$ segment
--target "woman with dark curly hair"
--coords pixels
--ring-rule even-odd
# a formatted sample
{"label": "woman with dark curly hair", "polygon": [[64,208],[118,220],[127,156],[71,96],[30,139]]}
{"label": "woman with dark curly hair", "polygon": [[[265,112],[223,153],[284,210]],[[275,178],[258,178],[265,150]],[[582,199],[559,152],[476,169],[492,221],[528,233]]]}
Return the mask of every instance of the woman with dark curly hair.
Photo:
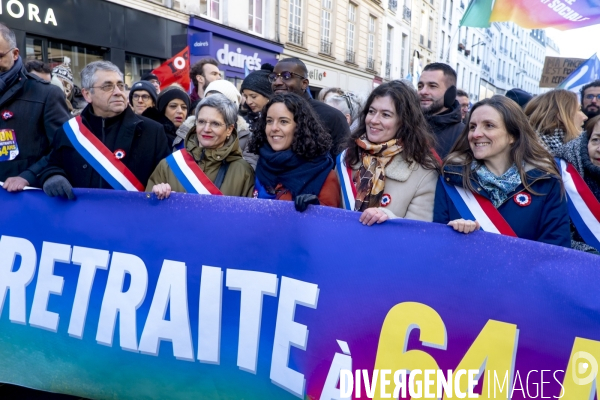
{"label": "woman with dark curly hair", "polygon": [[477,102],[469,113],[466,126],[443,163],[443,179],[438,184],[435,202],[434,222],[445,223],[460,232],[469,233],[481,227],[484,231],[562,246],[570,248],[569,220],[566,197],[555,161],[543,147],[520,107],[513,101],[501,95]]}
{"label": "woman with dark curly hair", "polygon": [[421,109],[417,93],[403,82],[395,81],[378,86],[370,95],[360,116],[360,125],[351,135],[347,149],[338,156],[336,169],[342,186],[342,200],[346,209],[362,212],[359,221],[369,226],[375,223],[382,223],[388,219],[403,218],[426,221],[432,221],[434,200],[439,165],[432,151],[434,139],[429,131]]}
{"label": "woman with dark curly hair", "polygon": [[331,137],[325,132],[309,104],[302,98],[293,92],[274,96],[265,106],[248,146],[250,151],[259,155],[256,172],[254,197],[281,200],[294,200],[297,210],[302,211],[310,204],[319,204],[334,207],[340,207],[340,188],[333,170],[333,161],[329,153],[332,143]]}

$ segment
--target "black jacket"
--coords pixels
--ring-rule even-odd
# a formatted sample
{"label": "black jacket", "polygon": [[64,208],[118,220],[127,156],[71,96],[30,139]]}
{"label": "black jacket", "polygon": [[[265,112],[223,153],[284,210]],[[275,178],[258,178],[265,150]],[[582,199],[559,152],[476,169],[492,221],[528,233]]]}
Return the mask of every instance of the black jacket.
{"label": "black jacket", "polygon": [[335,161],[337,155],[345,148],[345,145],[350,135],[350,131],[348,123],[344,115],[337,109],[323,102],[313,99],[307,99],[309,103],[319,118],[322,126],[331,136],[333,143],[332,149],[329,151]]}
{"label": "black jacket", "polygon": [[19,176],[27,180],[31,186],[39,186],[36,176],[47,166],[47,157],[56,132],[70,116],[67,109],[64,93],[57,87],[43,80],[32,74],[28,74],[23,66],[19,73],[19,77],[17,81],[0,94],[0,114],[7,112],[13,113],[11,117],[0,118],[0,130],[12,129],[16,138],[19,153],[14,160],[0,162],[0,181],[4,181],[10,177]]}
{"label": "black jacket", "polygon": [[[138,116],[128,107],[123,113],[116,117],[104,119],[96,116],[92,113],[92,106],[88,105],[81,113],[83,124],[97,137],[105,144],[110,151],[123,150],[126,155],[121,160],[145,187],[150,176],[160,161],[170,154],[169,148],[163,127],[159,124],[147,118]],[[62,127],[56,135],[56,140],[49,158],[49,164],[40,177],[40,181],[44,182],[50,177],[57,174],[63,175],[69,180],[73,187],[86,188],[101,188],[108,189],[112,188],[75,149],[66,135]]]}
{"label": "black jacket", "polygon": [[432,115],[426,115],[426,119],[436,139],[436,144],[435,148],[439,156],[443,158],[449,153],[452,147],[460,135],[465,126],[462,122],[461,111],[459,102],[455,100],[452,108],[440,114]]}

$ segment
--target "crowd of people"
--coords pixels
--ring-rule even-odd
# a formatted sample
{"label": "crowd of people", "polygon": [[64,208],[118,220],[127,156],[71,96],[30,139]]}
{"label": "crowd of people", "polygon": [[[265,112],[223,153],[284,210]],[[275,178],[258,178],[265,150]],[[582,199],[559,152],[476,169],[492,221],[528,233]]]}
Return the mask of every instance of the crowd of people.
{"label": "crowd of people", "polygon": [[[391,219],[402,218],[445,224],[465,234],[481,229],[598,254],[598,246],[569,209],[563,161],[571,165],[585,188],[592,215],[597,215],[600,196],[600,80],[583,86],[580,97],[566,90],[553,90],[535,97],[517,88],[471,105],[469,94],[457,88],[456,72],[448,64],[432,63],[423,68],[417,88],[405,80],[387,82],[375,88],[366,98],[339,88],[322,89],[313,99],[305,64],[298,58],[282,58],[275,66],[267,64],[247,75],[239,90],[233,83],[222,79],[217,61],[207,57],[190,67],[191,94],[177,84],[162,89],[156,75],[148,74],[127,88],[120,68],[107,61],[94,61],[81,70],[81,88],[76,87],[67,64],[51,68],[38,61],[22,62],[13,32],[0,24],[0,179],[8,192],[18,192],[29,186],[42,188],[46,194],[74,199],[73,187],[148,191],[165,200],[174,192],[248,197],[292,201],[301,212],[311,205],[337,207],[360,212],[359,222],[368,226]],[[600,231],[597,220],[585,221],[592,232]]]}

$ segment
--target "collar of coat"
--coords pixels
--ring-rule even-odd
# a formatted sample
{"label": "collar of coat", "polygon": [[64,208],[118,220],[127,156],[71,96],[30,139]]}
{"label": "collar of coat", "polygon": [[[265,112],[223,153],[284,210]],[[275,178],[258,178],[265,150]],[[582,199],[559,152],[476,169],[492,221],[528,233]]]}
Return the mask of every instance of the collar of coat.
{"label": "collar of coat", "polygon": [[[204,159],[211,162],[219,162],[226,161],[230,163],[242,158],[242,153],[240,148],[236,130],[234,129],[228,140],[226,140],[223,146],[217,149],[204,149]],[[195,126],[193,126],[188,133],[185,142],[185,148],[194,158],[199,163],[203,148],[199,144]]]}

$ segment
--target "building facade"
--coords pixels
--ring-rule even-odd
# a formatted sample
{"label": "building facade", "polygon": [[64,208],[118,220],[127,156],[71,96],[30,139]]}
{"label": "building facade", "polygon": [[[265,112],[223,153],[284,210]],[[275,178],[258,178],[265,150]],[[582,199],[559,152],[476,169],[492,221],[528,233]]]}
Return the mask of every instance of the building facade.
{"label": "building facade", "polygon": [[411,9],[411,45],[410,49],[411,61],[411,74],[413,82],[416,86],[418,79],[423,67],[430,63],[438,60],[438,32],[440,31],[439,10],[441,0],[412,0]]}
{"label": "building facade", "polygon": [[399,4],[399,0],[387,0],[387,6],[385,10],[385,22],[384,29],[382,29],[381,45],[381,69],[384,80],[388,80],[402,79],[407,77],[409,70],[409,51],[411,31],[410,9],[403,4]]}

